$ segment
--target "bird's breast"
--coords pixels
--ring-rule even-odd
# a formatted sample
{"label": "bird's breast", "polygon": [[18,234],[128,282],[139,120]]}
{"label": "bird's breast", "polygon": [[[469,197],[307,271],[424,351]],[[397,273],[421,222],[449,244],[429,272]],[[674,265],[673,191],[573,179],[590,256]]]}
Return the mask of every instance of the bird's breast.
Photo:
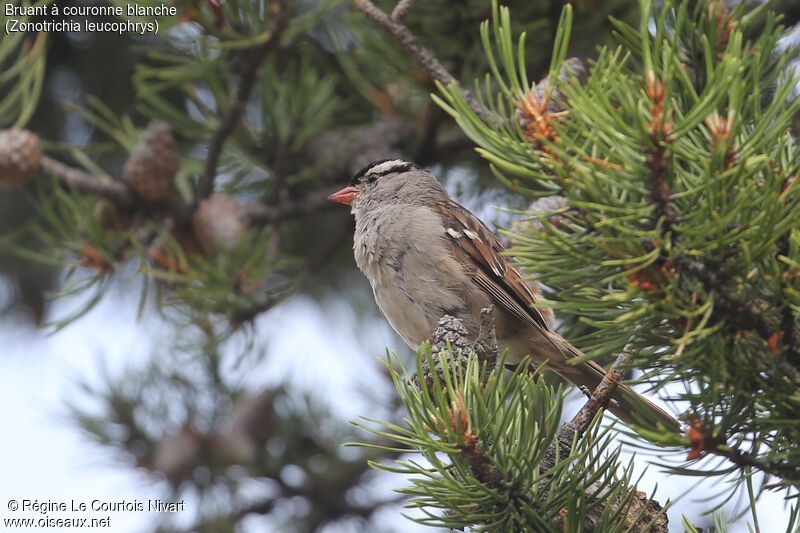
{"label": "bird's breast", "polygon": [[377,304],[392,326],[408,345],[415,349],[429,337],[439,319],[446,313],[472,321],[464,299],[464,285],[468,280],[461,266],[451,256],[446,247],[443,229],[436,214],[425,208],[410,206],[392,206],[356,219],[356,230],[354,238],[354,254],[356,262],[371,284]]}

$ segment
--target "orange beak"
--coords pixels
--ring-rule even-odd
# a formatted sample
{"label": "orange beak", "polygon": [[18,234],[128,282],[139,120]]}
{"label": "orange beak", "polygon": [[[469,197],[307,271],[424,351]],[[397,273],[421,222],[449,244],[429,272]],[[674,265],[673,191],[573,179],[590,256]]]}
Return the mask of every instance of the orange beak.
{"label": "orange beak", "polygon": [[357,188],[352,186],[348,186],[330,195],[327,199],[334,201],[347,204],[352,204],[353,200],[361,193],[361,190]]}

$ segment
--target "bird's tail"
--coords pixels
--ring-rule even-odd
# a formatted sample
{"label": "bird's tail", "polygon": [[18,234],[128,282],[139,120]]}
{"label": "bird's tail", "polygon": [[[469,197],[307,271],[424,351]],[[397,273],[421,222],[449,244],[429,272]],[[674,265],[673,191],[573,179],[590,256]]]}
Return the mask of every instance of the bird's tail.
{"label": "bird's tail", "polygon": [[[612,402],[609,402],[608,409],[622,421],[626,424],[639,426],[652,431],[663,431],[676,432],[680,430],[680,423],[669,413],[629,387],[621,383],[616,386],[611,396]],[[564,359],[557,360],[551,359],[547,366],[578,387],[586,387],[590,393],[596,388],[607,373],[605,369],[593,361],[588,361],[580,364],[574,365],[565,360],[584,356],[581,352],[563,339],[559,338],[557,342]]]}

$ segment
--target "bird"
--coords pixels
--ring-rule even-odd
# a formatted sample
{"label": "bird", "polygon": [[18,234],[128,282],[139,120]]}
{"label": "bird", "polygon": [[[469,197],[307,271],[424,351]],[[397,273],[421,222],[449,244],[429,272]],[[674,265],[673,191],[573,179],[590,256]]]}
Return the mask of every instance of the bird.
{"label": "bird", "polygon": [[[329,196],[330,200],[350,205],[355,221],[353,247],[356,264],[370,283],[378,307],[400,337],[414,350],[430,337],[440,319],[447,314],[460,319],[468,332],[478,335],[481,309],[494,305],[498,348],[506,351],[506,365],[516,366],[527,357],[537,365],[541,363],[584,391],[593,391],[607,373],[602,366],[590,360],[574,364],[569,361],[584,354],[554,331],[552,310],[542,305],[540,288],[534,280],[526,281],[507,256],[503,245],[491,230],[467,209],[451,199],[446,190],[432,174],[414,163],[400,159],[384,159],[372,162],[361,169],[347,186]],[[681,426],[670,414],[626,385],[620,383],[612,394],[609,409],[623,422],[655,430],[675,431]]]}

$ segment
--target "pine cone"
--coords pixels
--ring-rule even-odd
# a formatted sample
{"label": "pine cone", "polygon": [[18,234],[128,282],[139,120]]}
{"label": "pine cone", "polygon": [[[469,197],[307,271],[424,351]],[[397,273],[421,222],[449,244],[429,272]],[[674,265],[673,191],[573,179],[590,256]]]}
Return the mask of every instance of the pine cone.
{"label": "pine cone", "polygon": [[196,238],[206,253],[231,252],[248,229],[248,223],[242,208],[238,201],[233,197],[223,194],[216,194],[201,202],[194,214],[193,223]]}
{"label": "pine cone", "polygon": [[42,149],[37,135],[27,130],[16,129],[0,130],[0,187],[9,188],[18,187],[30,179],[39,170],[42,154]]}
{"label": "pine cone", "polygon": [[148,125],[134,150],[125,165],[123,172],[123,179],[134,192],[146,202],[155,203],[161,202],[167,199],[174,189],[175,176],[179,167],[179,155],[172,135],[167,124],[161,121],[151,121]]}

